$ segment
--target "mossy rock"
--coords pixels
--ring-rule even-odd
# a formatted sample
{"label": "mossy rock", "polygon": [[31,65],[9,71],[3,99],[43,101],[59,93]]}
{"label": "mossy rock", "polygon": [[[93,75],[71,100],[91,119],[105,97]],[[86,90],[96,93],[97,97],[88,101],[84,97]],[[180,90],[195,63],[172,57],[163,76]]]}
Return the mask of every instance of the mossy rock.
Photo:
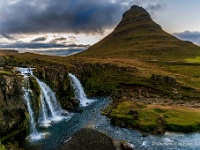
{"label": "mossy rock", "polygon": [[0,145],[0,150],[6,150],[5,146],[1,144]]}
{"label": "mossy rock", "polygon": [[40,95],[41,93],[40,88],[35,78],[34,77],[30,77],[29,80],[30,85],[30,89],[32,90],[31,96],[31,100],[34,110],[36,117],[39,116],[40,101]]}

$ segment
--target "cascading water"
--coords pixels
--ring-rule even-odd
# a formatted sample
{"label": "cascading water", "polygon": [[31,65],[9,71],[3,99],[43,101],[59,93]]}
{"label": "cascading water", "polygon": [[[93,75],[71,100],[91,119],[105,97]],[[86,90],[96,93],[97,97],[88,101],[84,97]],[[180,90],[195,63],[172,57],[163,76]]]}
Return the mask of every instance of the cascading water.
{"label": "cascading water", "polygon": [[25,79],[24,80],[24,84],[23,88],[24,94],[24,98],[26,101],[28,111],[30,118],[30,132],[29,139],[32,141],[38,140],[42,138],[42,134],[38,133],[36,126],[34,112],[32,108],[31,107],[31,103],[30,96],[32,92],[30,89],[29,85],[28,76],[29,75],[27,69],[26,71],[22,69],[20,70]]}
{"label": "cascading water", "polygon": [[76,76],[71,74],[72,73],[69,73],[69,77],[70,77],[71,84],[74,90],[75,96],[80,102],[80,106],[84,107],[89,105],[91,103],[95,101],[95,100],[88,99],[85,93],[81,83],[80,82]]}
{"label": "cascading water", "polygon": [[25,78],[24,83],[23,92],[24,90],[24,97],[27,103],[27,106],[28,112],[30,116],[30,140],[33,141],[41,139],[44,135],[45,134],[38,133],[35,120],[37,120],[34,115],[34,112],[31,106],[31,94],[32,92],[29,86],[29,77],[32,76],[35,78],[40,88],[40,110],[39,115],[38,122],[41,127],[46,127],[50,126],[52,121],[57,122],[62,120],[63,119],[68,119],[71,117],[69,116],[65,116],[69,114],[68,112],[62,109],[60,104],[57,100],[54,92],[50,89],[48,85],[41,81],[33,75],[33,72],[31,68],[18,68],[18,69],[24,77]]}
{"label": "cascading water", "polygon": [[59,121],[63,119],[64,118],[62,114],[64,114],[62,113],[68,114],[68,112],[63,110],[60,105],[60,104],[57,100],[54,92],[43,82],[36,78],[37,83],[38,83],[41,90],[40,101],[41,99],[41,104],[40,115],[39,120],[40,126],[46,127],[50,125],[51,121]]}

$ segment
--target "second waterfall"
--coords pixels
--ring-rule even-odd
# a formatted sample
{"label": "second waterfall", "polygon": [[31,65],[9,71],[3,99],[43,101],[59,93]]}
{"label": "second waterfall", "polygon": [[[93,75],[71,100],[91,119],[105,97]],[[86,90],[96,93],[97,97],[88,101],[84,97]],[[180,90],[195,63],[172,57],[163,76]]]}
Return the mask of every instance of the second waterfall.
{"label": "second waterfall", "polygon": [[70,81],[72,86],[74,90],[75,97],[80,101],[80,106],[84,107],[89,105],[90,104],[96,100],[91,99],[88,99],[85,93],[81,83],[80,82],[78,78],[74,75],[70,73],[69,72]]}

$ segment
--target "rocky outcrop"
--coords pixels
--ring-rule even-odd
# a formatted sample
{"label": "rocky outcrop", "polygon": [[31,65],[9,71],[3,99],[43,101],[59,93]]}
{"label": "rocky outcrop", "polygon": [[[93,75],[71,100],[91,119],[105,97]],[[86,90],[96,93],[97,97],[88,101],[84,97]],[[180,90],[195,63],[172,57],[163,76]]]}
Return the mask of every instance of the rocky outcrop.
{"label": "rocky outcrop", "polygon": [[51,65],[52,66],[47,66],[39,67],[35,69],[34,73],[38,78],[42,80],[50,86],[56,93],[56,95],[60,102],[62,107],[65,109],[72,110],[77,106],[77,103],[74,103],[74,100],[71,98],[74,97],[73,91],[70,85],[70,81],[68,75],[68,70],[65,66]]}
{"label": "rocky outcrop", "polygon": [[22,78],[17,76],[14,76],[0,75],[0,137],[3,137],[3,139],[6,139],[6,136],[9,137],[9,134],[12,134],[18,130],[20,130],[27,127],[28,126],[27,121],[26,114],[26,104],[23,98],[22,87]]}

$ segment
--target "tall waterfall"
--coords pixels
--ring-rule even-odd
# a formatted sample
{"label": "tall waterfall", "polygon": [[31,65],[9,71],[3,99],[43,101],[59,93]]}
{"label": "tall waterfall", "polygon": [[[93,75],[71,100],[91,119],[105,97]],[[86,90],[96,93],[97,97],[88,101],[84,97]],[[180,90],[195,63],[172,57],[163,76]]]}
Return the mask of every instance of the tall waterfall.
{"label": "tall waterfall", "polygon": [[[27,105],[28,112],[30,116],[30,136],[29,136],[31,140],[37,140],[42,138],[42,134],[40,134],[38,133],[36,124],[35,120],[39,119],[38,120],[39,126],[43,127],[47,127],[50,126],[52,121],[55,122],[57,122],[63,119],[69,119],[69,115],[68,117],[65,116],[69,113],[68,112],[62,109],[60,104],[57,100],[55,94],[50,88],[48,85],[41,81],[33,75],[33,72],[31,68],[18,68],[21,73],[24,77],[25,78],[24,83],[25,86],[23,87],[24,95]],[[36,79],[36,80],[40,88],[40,106],[39,111],[40,109],[39,116],[39,117],[34,116],[34,112],[31,106],[31,94],[32,92],[29,86],[29,77],[32,76]]]}
{"label": "tall waterfall", "polygon": [[24,84],[23,88],[24,94],[24,99],[26,100],[28,112],[30,117],[30,134],[29,136],[30,140],[34,141],[42,138],[42,134],[39,134],[36,127],[34,112],[31,106],[31,103],[30,96],[32,92],[30,89],[29,84],[27,73],[26,76],[24,70],[23,73],[21,72],[24,76],[25,80],[24,78]]}
{"label": "tall waterfall", "polygon": [[87,106],[91,103],[95,101],[94,100],[88,99],[85,93],[81,83],[80,82],[76,76],[71,74],[72,73],[69,73],[69,77],[70,77],[71,84],[74,90],[75,96],[80,102],[80,106],[84,106],[83,107]]}

